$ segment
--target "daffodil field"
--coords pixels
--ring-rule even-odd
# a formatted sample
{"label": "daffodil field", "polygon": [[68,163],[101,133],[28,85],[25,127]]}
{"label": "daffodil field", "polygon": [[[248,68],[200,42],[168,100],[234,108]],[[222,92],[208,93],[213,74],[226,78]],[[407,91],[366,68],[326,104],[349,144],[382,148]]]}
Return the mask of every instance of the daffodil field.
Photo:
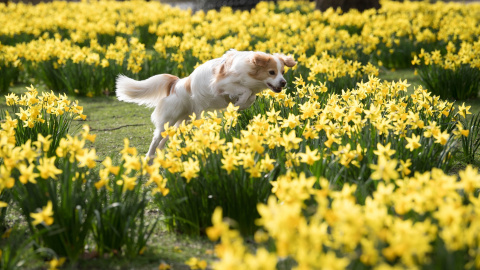
{"label": "daffodil field", "polygon": [[[186,235],[205,236],[216,243],[214,259],[207,266],[214,269],[473,269],[480,268],[480,173],[476,163],[480,146],[480,114],[473,115],[461,99],[478,98],[480,75],[480,4],[381,1],[382,9],[362,12],[319,11],[309,2],[263,2],[250,11],[234,11],[228,8],[193,13],[156,2],[130,1],[57,2],[34,5],[0,3],[0,91],[5,94],[6,109],[0,112],[0,226],[5,239],[1,244],[0,269],[15,269],[23,258],[18,249],[50,250],[42,256],[52,269],[83,259],[87,246],[101,256],[137,257],[145,253],[159,224],[164,224],[170,231]],[[187,77],[199,64],[222,55],[230,48],[284,53],[294,56],[298,65],[284,73],[289,85],[282,93],[262,92],[250,109],[240,111],[231,104],[227,109],[193,116],[177,128],[167,126],[168,143],[150,162],[125,137],[120,154],[101,158],[95,147],[96,141],[103,139],[86,125],[77,129],[74,122],[88,119],[75,96],[96,97],[114,95],[115,77],[121,73],[141,80],[161,72]],[[383,81],[378,78],[380,70],[387,69],[414,68],[424,84],[412,90],[407,80]],[[7,211],[18,211],[29,234],[19,241],[17,227],[8,218]],[[8,89],[19,82],[33,84],[22,94],[11,93]],[[192,257],[186,263],[193,269],[205,269],[208,262]],[[161,213],[152,220],[145,217],[147,207],[157,207]],[[44,85],[50,92],[39,91],[34,85]],[[458,170],[458,159],[465,161]],[[159,269],[170,269],[163,262]]]}

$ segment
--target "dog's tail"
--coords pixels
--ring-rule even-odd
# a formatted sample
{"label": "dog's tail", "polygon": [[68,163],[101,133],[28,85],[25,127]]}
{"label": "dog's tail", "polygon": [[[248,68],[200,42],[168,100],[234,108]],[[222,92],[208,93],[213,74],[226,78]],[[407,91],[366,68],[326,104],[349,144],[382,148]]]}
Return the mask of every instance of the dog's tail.
{"label": "dog's tail", "polygon": [[139,81],[135,80],[123,75],[119,75],[116,80],[116,95],[118,99],[122,101],[136,103],[140,105],[145,105],[149,107],[153,107],[157,106],[161,99],[168,96],[174,92],[175,85],[179,79],[178,77],[168,74],[159,74],[151,77],[145,80]]}

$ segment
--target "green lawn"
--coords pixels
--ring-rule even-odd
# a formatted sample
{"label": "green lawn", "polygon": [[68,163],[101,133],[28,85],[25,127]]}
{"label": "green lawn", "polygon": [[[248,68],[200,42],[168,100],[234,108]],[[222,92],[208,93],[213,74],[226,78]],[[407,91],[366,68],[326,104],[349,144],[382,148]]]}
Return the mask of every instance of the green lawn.
{"label": "green lawn", "polygon": [[131,146],[135,146],[141,155],[147,152],[153,133],[154,127],[150,120],[150,116],[154,109],[130,103],[120,102],[114,97],[102,97],[100,98],[85,98],[79,99],[79,103],[84,105],[84,112],[87,116],[86,120],[78,123],[90,125],[92,133],[97,134],[97,139],[95,143],[95,147],[101,160],[107,156],[119,155],[119,151],[124,147],[124,138],[128,138]]}

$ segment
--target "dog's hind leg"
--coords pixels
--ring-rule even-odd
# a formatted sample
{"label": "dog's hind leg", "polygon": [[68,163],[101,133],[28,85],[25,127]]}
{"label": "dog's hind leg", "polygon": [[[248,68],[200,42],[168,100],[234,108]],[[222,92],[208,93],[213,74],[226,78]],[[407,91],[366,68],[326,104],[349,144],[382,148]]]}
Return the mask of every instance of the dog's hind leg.
{"label": "dog's hind leg", "polygon": [[[163,138],[160,142],[158,146],[159,149],[163,149],[165,145],[169,138],[169,136],[167,136]],[[178,128],[180,126],[183,121],[189,119],[189,117],[182,117],[176,122],[175,127]]]}
{"label": "dog's hind leg", "polygon": [[165,144],[168,139],[168,136],[164,138],[162,134],[165,130],[165,123],[170,125],[175,124],[184,120],[186,116],[185,110],[183,109],[182,104],[172,99],[167,98],[158,106],[152,114],[152,121],[156,127],[152,141],[149,150],[147,154],[147,158],[154,158],[157,148],[163,148]]}
{"label": "dog's hind leg", "polygon": [[155,154],[157,147],[163,138],[162,138],[161,134],[163,131],[158,128],[156,128],[154,132],[154,135],[148,152],[146,156],[148,158],[152,158],[156,155]]}

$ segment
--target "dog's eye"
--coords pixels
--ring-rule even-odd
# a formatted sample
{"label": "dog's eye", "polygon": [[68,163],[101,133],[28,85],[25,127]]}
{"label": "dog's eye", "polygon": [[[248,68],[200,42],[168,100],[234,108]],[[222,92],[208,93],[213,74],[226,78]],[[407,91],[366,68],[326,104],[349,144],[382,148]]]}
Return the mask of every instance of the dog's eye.
{"label": "dog's eye", "polygon": [[275,71],[271,70],[269,72],[270,75],[275,75]]}
{"label": "dog's eye", "polygon": [[284,75],[285,71],[283,69],[282,71],[282,75]]}

